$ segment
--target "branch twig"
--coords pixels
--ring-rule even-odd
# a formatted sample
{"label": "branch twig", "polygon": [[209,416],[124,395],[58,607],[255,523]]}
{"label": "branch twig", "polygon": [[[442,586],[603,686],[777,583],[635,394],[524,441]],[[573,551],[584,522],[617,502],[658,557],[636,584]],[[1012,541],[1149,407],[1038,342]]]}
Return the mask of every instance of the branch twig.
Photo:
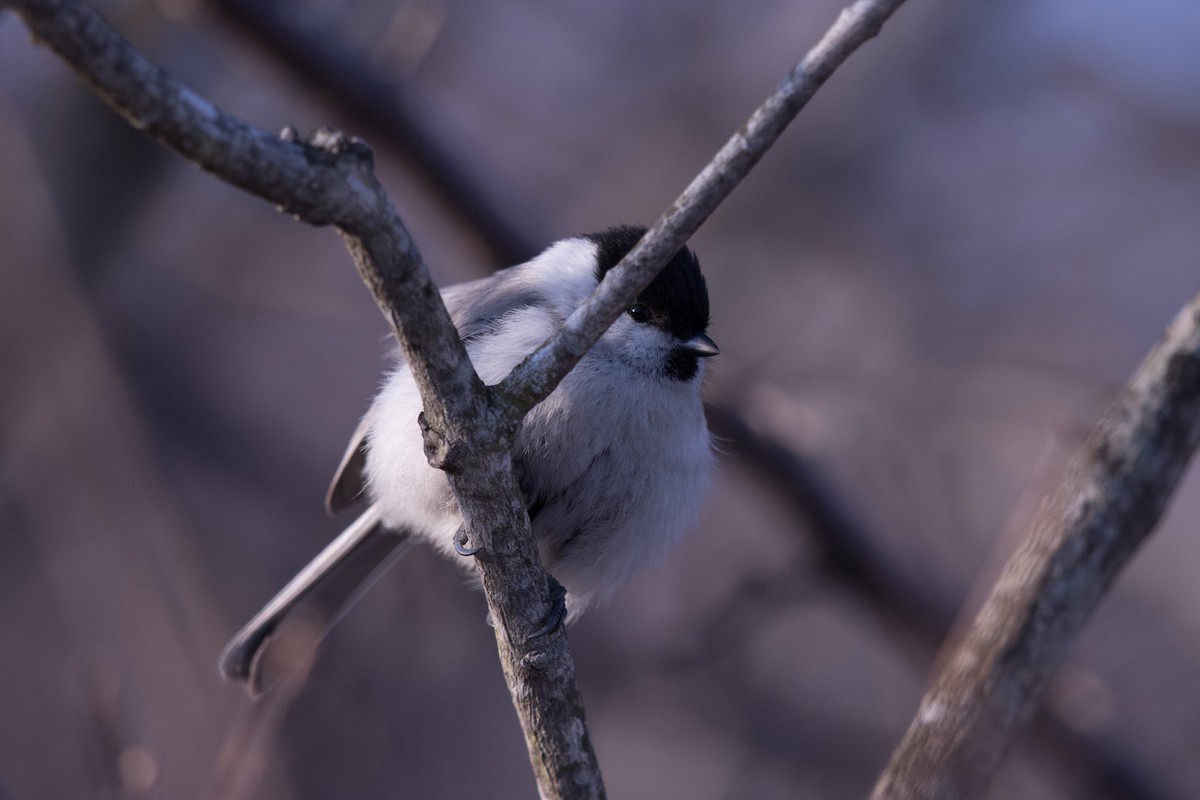
{"label": "branch twig", "polygon": [[1117,574],[1158,521],[1200,439],[1200,293],[1184,307],[1084,445],[1034,519],[1028,537],[1010,559],[977,616],[922,701],[918,713],[875,788],[873,799],[977,797],[1000,765],[1017,730],[1030,718],[1044,689],[1078,633]]}

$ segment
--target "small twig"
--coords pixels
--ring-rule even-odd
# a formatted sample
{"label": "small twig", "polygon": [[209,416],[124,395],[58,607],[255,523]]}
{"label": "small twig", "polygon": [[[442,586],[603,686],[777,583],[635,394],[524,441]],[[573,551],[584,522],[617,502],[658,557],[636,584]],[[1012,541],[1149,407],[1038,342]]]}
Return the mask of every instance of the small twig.
{"label": "small twig", "polygon": [[1185,306],[1072,462],[1031,524],[1030,533],[1007,564],[980,611],[922,701],[918,713],[875,788],[873,799],[977,797],[999,767],[1017,730],[1028,720],[1051,677],[1065,658],[1068,648],[1113,580],[1158,521],[1200,439],[1200,293]]}
{"label": "small twig", "polygon": [[875,35],[904,0],[859,0],[842,11],[834,25],[730,139],[654,225],[640,243],[623,260],[621,266],[613,270],[588,301],[569,317],[560,333],[536,351],[503,381],[498,390],[522,415],[552,391],[554,387],[653,278],[657,271],[690,237],[766,153],[806,103],[853,51]]}

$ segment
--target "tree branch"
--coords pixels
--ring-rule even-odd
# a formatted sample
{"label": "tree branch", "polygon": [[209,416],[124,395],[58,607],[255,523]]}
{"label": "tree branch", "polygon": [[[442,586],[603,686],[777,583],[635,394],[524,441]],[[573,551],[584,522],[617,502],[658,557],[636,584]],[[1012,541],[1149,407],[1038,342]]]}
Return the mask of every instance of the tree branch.
{"label": "tree branch", "polygon": [[89,7],[76,0],[25,0],[11,4],[38,40],[68,62],[127,122],[217,177],[266,200],[307,223],[318,226],[335,225],[347,241],[357,267],[397,332],[403,350],[426,386],[437,389],[425,403],[438,418],[461,417],[480,391],[463,347],[413,241],[373,172],[373,155],[365,143],[328,130],[318,131],[301,143],[289,129],[274,137],[215,107],[147,60]]}
{"label": "tree branch", "polygon": [[771,146],[798,111],[850,53],[873,35],[904,0],[860,0],[843,12],[835,25],[682,195],[645,238],[555,336],[492,392],[480,383],[415,246],[373,172],[373,157],[365,143],[322,130],[300,143],[292,132],[273,137],[217,109],[146,60],[88,7],[74,0],[13,0],[12,5],[38,39],[68,61],[127,121],[222,179],[263,198],[312,225],[335,225],[345,240],[360,273],[391,322],[420,389],[425,410],[421,418],[431,463],[446,470],[471,538],[485,547],[476,560],[494,619],[502,666],[526,735],[543,797],[602,797],[603,787],[589,740],[564,634],[542,637],[530,643],[529,634],[540,624],[546,585],[511,466],[509,445],[525,411],[544,398]]}
{"label": "tree branch", "polygon": [[[734,406],[711,404],[705,407],[712,431],[725,442],[730,454],[755,471],[765,486],[773,487],[821,552],[818,568],[870,605],[881,618],[895,624],[924,650],[933,651],[943,642],[954,621],[953,608],[907,574],[878,547],[878,536],[853,516],[835,484],[817,462],[791,450],[767,433],[750,425]],[[1080,777],[1079,783],[1094,792],[1090,796],[1129,800],[1164,800],[1171,795],[1156,784],[1154,773],[1100,737],[1083,733],[1064,719],[1053,704],[1043,704],[1032,720],[1035,749],[1052,752],[1058,761]],[[700,627],[716,634],[699,649],[704,656],[736,647],[797,601],[802,589],[784,584],[735,593]],[[737,631],[737,642],[730,642],[727,631],[729,619],[754,621]],[[790,573],[785,580],[797,585],[799,576]]]}
{"label": "tree branch", "polygon": [[922,701],[918,713],[874,789],[873,800],[900,798],[953,798],[978,796],[1000,765],[1017,730],[1028,720],[1051,677],[1065,658],[1068,648],[1113,580],[1158,521],[1200,439],[1200,293],[1184,307],[1073,460],[1031,524],[1030,533],[1004,569],[974,621]]}
{"label": "tree branch", "polygon": [[859,0],[842,11],[834,25],[730,139],[652,227],[642,241],[611,272],[589,300],[568,318],[560,332],[523,362],[497,388],[520,416],[546,397],[619,315],[625,311],[674,253],[678,251],[764,155],[807,102],[852,52],[875,35],[904,0]]}
{"label": "tree branch", "polygon": [[496,414],[491,394],[479,381],[416,248],[372,170],[372,156],[365,144],[325,129],[300,142],[290,130],[275,138],[212,106],[145,59],[90,8],[75,0],[23,0],[11,4],[38,40],[71,64],[117,112],[138,128],[220,178],[261,197],[312,225],[334,224],[346,242],[361,275],[391,323],[421,391],[431,462],[446,469],[472,538],[489,548],[477,558],[494,619],[502,663],[527,739],[543,797],[602,797],[603,785],[587,733],[565,635],[541,637],[533,647],[526,642],[542,621],[547,590],[506,448],[518,420]]}

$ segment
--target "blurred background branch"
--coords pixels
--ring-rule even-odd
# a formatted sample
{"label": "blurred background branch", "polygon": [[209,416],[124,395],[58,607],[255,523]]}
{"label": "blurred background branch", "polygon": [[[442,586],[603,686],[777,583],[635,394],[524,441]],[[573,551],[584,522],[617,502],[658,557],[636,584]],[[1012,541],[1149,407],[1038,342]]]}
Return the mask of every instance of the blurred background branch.
{"label": "blurred background branch", "polygon": [[948,650],[946,663],[923,699],[916,717],[874,790],[874,798],[973,797],[983,791],[1002,762],[1017,731],[1027,722],[1081,629],[1143,541],[1158,524],[1200,440],[1200,294],[1185,305],[1057,483],[961,640]]}
{"label": "blurred background branch", "polygon": [[404,94],[402,81],[387,78],[364,66],[361,54],[344,47],[338,40],[314,25],[303,26],[293,7],[274,0],[213,0],[212,5],[253,43],[279,60],[297,79],[321,93],[326,102],[334,104],[345,114],[346,123],[370,141],[387,141],[424,180],[429,190],[450,212],[459,216],[461,227],[479,237],[499,265],[519,264],[536,254],[552,237],[533,230],[533,221],[517,224],[516,219],[531,220],[532,213],[521,213],[514,190],[498,197],[477,175],[472,160],[443,146],[448,132],[430,122],[431,109],[415,110],[413,101]]}

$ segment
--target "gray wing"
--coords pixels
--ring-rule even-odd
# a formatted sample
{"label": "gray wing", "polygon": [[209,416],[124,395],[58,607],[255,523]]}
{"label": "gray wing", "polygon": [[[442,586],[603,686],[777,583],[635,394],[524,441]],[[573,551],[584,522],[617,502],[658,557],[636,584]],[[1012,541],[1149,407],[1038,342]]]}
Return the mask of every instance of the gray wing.
{"label": "gray wing", "polygon": [[443,291],[442,296],[462,339],[468,341],[489,332],[501,318],[514,310],[545,302],[529,281],[527,274],[518,268],[509,268],[497,272],[488,277],[452,286]]}
{"label": "gray wing", "polygon": [[[514,310],[540,302],[540,297],[523,277],[522,272],[511,267],[484,278],[449,287],[442,292],[442,297],[463,341],[467,342],[489,332],[499,319]],[[374,403],[360,421],[351,439],[326,495],[326,509],[332,514],[351,507],[364,497],[365,487],[366,437],[373,423],[376,408]]]}
{"label": "gray wing", "polygon": [[351,507],[364,495],[365,487],[366,436],[373,423],[375,408],[373,404],[359,422],[327,492],[325,504],[328,513],[333,514]]}

